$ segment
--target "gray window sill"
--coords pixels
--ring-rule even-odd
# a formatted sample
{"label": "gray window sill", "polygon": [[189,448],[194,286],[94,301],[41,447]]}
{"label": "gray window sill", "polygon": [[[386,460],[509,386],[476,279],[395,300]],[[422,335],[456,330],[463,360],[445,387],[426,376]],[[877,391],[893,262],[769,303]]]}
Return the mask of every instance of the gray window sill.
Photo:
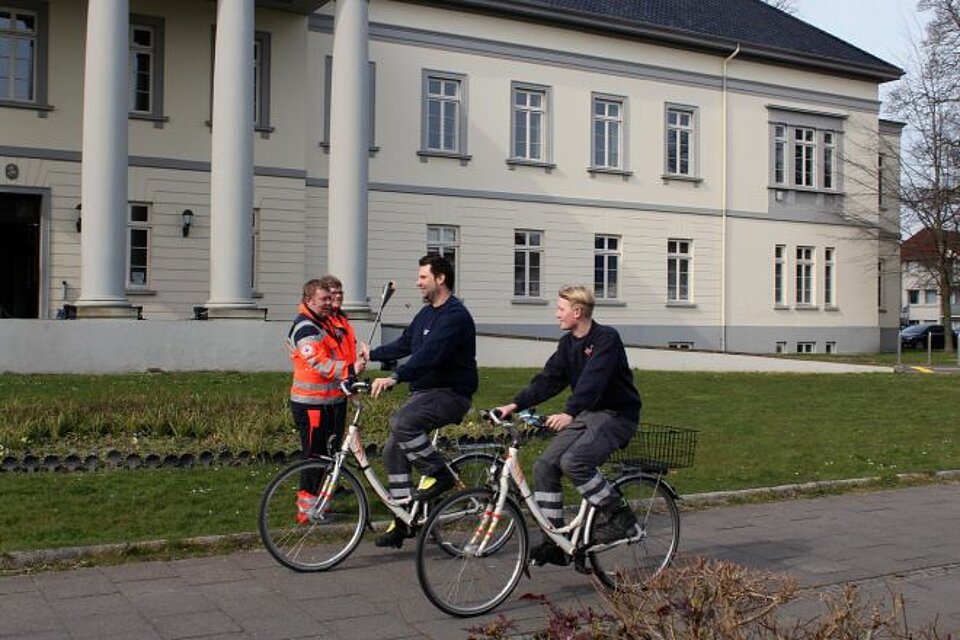
{"label": "gray window sill", "polygon": [[134,120],[148,121],[153,122],[154,128],[162,129],[165,123],[169,121],[169,117],[158,115],[142,113],[131,112],[127,115],[129,119]]}
{"label": "gray window sill", "polygon": [[815,304],[805,304],[799,303],[794,305],[794,309],[800,311],[814,311],[819,310],[819,306]]}
{"label": "gray window sill", "polygon": [[824,307],[824,311],[837,312],[841,309],[836,305],[825,305]]}
{"label": "gray window sill", "polygon": [[449,152],[437,150],[423,149],[416,152],[422,162],[427,162],[429,158],[433,157],[459,160],[461,165],[464,166],[472,159],[472,155],[463,154],[455,152]]}
{"label": "gray window sill", "polygon": [[125,292],[127,296],[156,296],[157,292],[154,290],[146,288],[138,288],[128,287]]}
{"label": "gray window sill", "polygon": [[773,308],[775,309],[773,310],[788,310],[790,309],[789,305],[781,304],[775,304]]}
{"label": "gray window sill", "polygon": [[617,299],[595,299],[595,305],[599,307],[626,307],[627,303]]}
{"label": "gray window sill", "polygon": [[[269,125],[265,124],[258,124],[260,123],[254,125],[254,131],[260,133],[261,138],[268,139],[270,138],[270,134],[274,132],[275,128]],[[212,130],[212,120],[208,119],[204,121],[204,125]]]}
{"label": "gray window sill", "polygon": [[[319,143],[319,145],[323,150],[325,154],[330,154],[330,142],[325,140]],[[370,157],[374,157],[379,151],[381,147],[374,145],[369,147],[368,152]]]}
{"label": "gray window sill", "polygon": [[669,308],[695,308],[697,307],[696,303],[687,301],[669,301],[664,305]]}
{"label": "gray window sill", "polygon": [[595,175],[600,174],[615,175],[619,175],[626,179],[634,174],[632,171],[628,170],[609,167],[598,167],[592,166],[587,168],[588,173]]}
{"label": "gray window sill", "polygon": [[46,118],[49,112],[55,109],[52,105],[1,99],[0,100],[0,107],[14,108],[19,109],[32,110],[37,112],[37,117]]}
{"label": "gray window sill", "polygon": [[768,190],[779,191],[790,191],[806,193],[812,193],[836,196],[845,196],[844,192],[838,190],[796,186],[792,185],[780,185],[775,184],[771,185],[768,185]]}
{"label": "gray window sill", "polygon": [[522,305],[545,306],[548,304],[547,300],[542,298],[524,297],[515,297],[511,299],[511,304],[518,305]]}
{"label": "gray window sill", "polygon": [[699,186],[704,180],[703,178],[689,175],[679,174],[670,174],[669,173],[661,175],[661,179],[665,184],[673,181],[693,183],[695,186]]}
{"label": "gray window sill", "polygon": [[520,158],[509,158],[505,162],[511,170],[515,170],[519,166],[537,168],[541,168],[545,170],[545,173],[551,173],[556,166],[555,163],[532,160]]}

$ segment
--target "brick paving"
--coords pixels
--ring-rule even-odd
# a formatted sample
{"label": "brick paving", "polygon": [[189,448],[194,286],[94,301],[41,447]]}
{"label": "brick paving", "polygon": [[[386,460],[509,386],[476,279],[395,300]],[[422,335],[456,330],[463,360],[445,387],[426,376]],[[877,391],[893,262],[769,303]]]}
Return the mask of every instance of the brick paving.
{"label": "brick paving", "polygon": [[[491,620],[500,612],[517,623],[518,634],[539,629],[546,617],[543,606],[521,596],[527,593],[544,594],[559,605],[598,605],[602,602],[589,580],[568,568],[533,568],[533,580],[523,579],[511,598],[492,614],[470,620],[454,619],[436,610],[421,593],[415,576],[413,544],[397,553],[374,548],[368,535],[353,556],[331,572],[301,575],[280,567],[262,550],[223,556],[0,577],[0,640],[81,639],[170,640],[195,637],[203,640],[313,638],[337,640],[451,639],[467,637],[467,628]],[[685,557],[700,555],[733,561],[755,568],[794,575],[803,586],[831,589],[852,581],[869,597],[882,598],[892,591],[903,594],[911,626],[937,620],[942,631],[960,632],[960,484],[944,484],[750,505],[718,507],[683,514],[682,545]],[[797,605],[797,616],[814,612],[818,605],[813,601]]]}

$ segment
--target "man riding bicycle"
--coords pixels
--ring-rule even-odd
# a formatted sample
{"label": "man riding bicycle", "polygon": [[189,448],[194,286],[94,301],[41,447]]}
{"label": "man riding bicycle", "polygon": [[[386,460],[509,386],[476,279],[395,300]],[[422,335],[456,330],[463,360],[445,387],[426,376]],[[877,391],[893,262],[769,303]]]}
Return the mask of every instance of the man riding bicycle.
{"label": "man riding bicycle", "polygon": [[[504,419],[516,411],[532,407],[556,395],[569,385],[572,391],[563,412],[547,416],[546,426],[557,433],[550,444],[534,464],[534,498],[554,527],[563,526],[563,500],[561,477],[566,474],[586,501],[599,510],[600,523],[594,530],[593,543],[608,543],[627,536],[638,522],[617,489],[604,478],[599,468],[615,450],[626,445],[636,432],[642,403],[628,363],[624,346],[617,331],[591,319],[595,300],[591,290],[581,285],[568,285],[560,289],[556,313],[560,328],[567,332],[559,341],[557,350],[526,388],[517,393],[513,402],[498,409]],[[531,557],[536,564],[568,564],[570,559],[557,544],[544,535],[542,542],[531,550]]]}

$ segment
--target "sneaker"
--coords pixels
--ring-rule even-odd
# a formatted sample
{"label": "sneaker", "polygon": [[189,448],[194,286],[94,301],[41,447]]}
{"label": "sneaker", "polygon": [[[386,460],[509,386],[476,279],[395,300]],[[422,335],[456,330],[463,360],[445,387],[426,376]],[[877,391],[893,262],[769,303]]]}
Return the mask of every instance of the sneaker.
{"label": "sneaker", "polygon": [[297,511],[296,520],[298,524],[306,524],[310,522],[309,514],[317,505],[319,497],[307,491],[299,490],[297,496]]}
{"label": "sneaker", "polygon": [[393,522],[388,527],[384,533],[375,539],[375,546],[383,548],[390,547],[394,547],[398,549],[402,547],[404,539],[411,537],[410,531],[406,524],[401,520],[395,518]]}
{"label": "sneaker", "polygon": [[607,544],[630,536],[638,523],[634,513],[626,504],[620,503],[608,514],[606,520],[598,523],[593,529],[591,542],[597,544]]}
{"label": "sneaker", "polygon": [[420,502],[424,502],[433,500],[455,486],[456,481],[454,476],[447,470],[445,469],[434,477],[428,476],[423,477],[419,486],[413,497]]}
{"label": "sneaker", "polygon": [[530,558],[534,565],[541,566],[548,564],[552,564],[560,566],[565,566],[569,564],[570,558],[556,543],[549,539],[545,539],[537,545],[532,548],[530,552]]}

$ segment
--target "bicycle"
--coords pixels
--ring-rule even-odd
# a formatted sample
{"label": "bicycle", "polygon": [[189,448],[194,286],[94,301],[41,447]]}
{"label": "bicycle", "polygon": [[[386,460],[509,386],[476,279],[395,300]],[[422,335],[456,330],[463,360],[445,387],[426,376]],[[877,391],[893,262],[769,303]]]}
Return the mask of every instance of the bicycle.
{"label": "bicycle", "polygon": [[[262,542],[270,554],[281,564],[296,571],[313,572],[331,569],[349,556],[359,543],[366,528],[372,531],[370,499],[355,472],[344,463],[352,459],[365,477],[376,495],[391,513],[415,530],[422,524],[428,514],[428,505],[411,498],[397,500],[390,497],[368,460],[361,438],[361,420],[364,404],[361,398],[370,392],[369,381],[345,381],[341,386],[354,405],[354,414],[338,451],[331,456],[311,458],[295,462],[278,472],[268,485],[262,496],[258,518],[258,528]],[[446,464],[457,478],[457,488],[477,485],[488,481],[499,465],[498,459],[490,453],[470,452],[458,456]],[[315,473],[321,480],[317,503],[298,521],[297,493],[302,473]],[[434,446],[438,441],[438,429],[433,436]]]}
{"label": "bicycle", "polygon": [[[537,526],[571,558],[577,571],[595,574],[608,589],[642,583],[663,570],[672,560],[678,548],[680,519],[677,506],[678,494],[664,478],[669,468],[692,465],[697,431],[646,424],[627,448],[610,457],[617,470],[611,480],[634,510],[638,523],[629,537],[606,544],[590,544],[598,510],[582,499],[576,516],[566,526],[553,527],[536,504],[519,461],[521,435],[514,422],[501,420],[494,411],[482,412],[485,419],[506,429],[509,434],[496,486],[467,489],[450,495],[436,506],[420,531],[416,552],[417,574],[422,590],[434,606],[449,614],[463,618],[490,612],[510,595],[528,568],[529,536],[522,508],[511,489],[511,481]],[[543,418],[532,414],[518,417],[531,426],[542,428]]]}

